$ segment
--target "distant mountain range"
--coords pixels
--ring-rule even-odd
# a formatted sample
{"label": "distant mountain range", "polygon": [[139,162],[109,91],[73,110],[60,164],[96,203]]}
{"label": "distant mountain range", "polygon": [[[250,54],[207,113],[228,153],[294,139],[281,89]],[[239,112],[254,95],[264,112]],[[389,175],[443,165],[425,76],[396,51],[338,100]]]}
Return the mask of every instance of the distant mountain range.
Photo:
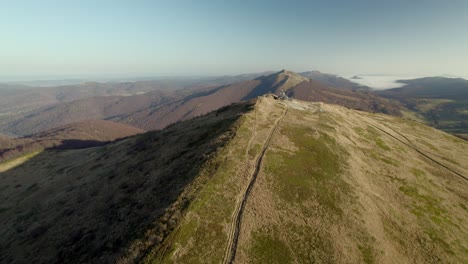
{"label": "distant mountain range", "polygon": [[457,78],[431,77],[417,79],[409,80],[402,80],[398,82],[406,84],[402,87],[380,91],[376,92],[381,96],[396,100],[403,104],[413,112],[408,115],[408,117],[418,121],[425,122],[435,127],[457,135],[468,140],[468,80]]}
{"label": "distant mountain range", "polygon": [[179,78],[164,78],[159,80],[116,83],[89,83],[65,86],[36,88],[14,85],[0,85],[0,132],[9,135],[25,136],[68,124],[81,121],[98,119],[119,122],[147,130],[161,129],[173,123],[200,115],[230,104],[269,93],[279,94],[282,90],[290,97],[308,101],[317,101],[338,104],[354,109],[373,112],[380,112],[398,116],[403,115],[409,118],[432,125],[463,137],[468,133],[466,121],[467,80],[456,78],[432,77],[398,81],[404,87],[379,91],[355,83],[339,76],[315,71],[296,73],[288,71],[281,72],[232,76]]}
{"label": "distant mountain range", "polygon": [[460,78],[431,77],[430,77],[423,78],[408,80],[401,80],[397,81],[406,85],[404,87],[385,90],[379,92],[379,94],[399,99],[410,98],[442,99],[464,100],[468,100],[468,80]]}
{"label": "distant mountain range", "polygon": [[[230,84],[222,85],[217,84],[253,77],[249,75],[214,79],[202,83],[198,80],[187,87],[181,88],[180,83],[141,82],[133,83],[109,84],[90,83],[75,87],[61,87],[21,91],[17,93],[10,91],[2,92],[7,95],[0,100],[0,109],[8,113],[0,117],[0,131],[20,135],[26,135],[50,129],[57,126],[89,119],[102,119],[123,122],[144,129],[161,129],[170,124],[206,113],[226,105],[269,93],[279,94],[282,89],[290,96],[296,96],[301,99],[311,101],[322,101],[330,103],[338,103],[358,110],[383,112],[398,115],[400,106],[396,103],[379,97],[369,92],[363,86],[355,85],[345,79],[333,75],[316,72],[307,72],[300,75],[289,71],[282,71],[276,73]],[[314,77],[314,80],[304,76]]]}

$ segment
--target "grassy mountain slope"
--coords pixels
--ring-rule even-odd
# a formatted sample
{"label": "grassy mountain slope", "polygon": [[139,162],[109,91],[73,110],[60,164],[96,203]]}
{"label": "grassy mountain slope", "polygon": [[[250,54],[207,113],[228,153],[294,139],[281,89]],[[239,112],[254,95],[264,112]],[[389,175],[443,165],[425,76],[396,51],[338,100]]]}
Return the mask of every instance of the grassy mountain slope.
{"label": "grassy mountain slope", "polygon": [[419,120],[435,127],[454,134],[466,139],[468,139],[468,80],[457,78],[429,77],[417,79],[398,81],[407,84],[400,88],[390,89],[378,92],[379,95],[398,100],[404,104],[415,113],[410,116],[414,119]]}
{"label": "grassy mountain slope", "polygon": [[212,263],[229,262],[233,247],[235,263],[394,263],[396,258],[402,263],[466,262],[468,258],[467,189],[468,165],[466,161],[468,143],[424,125],[385,115],[360,112],[333,105],[292,101],[285,116],[285,104],[269,98],[261,98],[255,109],[246,115],[236,135],[214,160],[218,168],[201,189],[200,194],[188,207],[183,219],[170,235],[146,257],[145,263]]}

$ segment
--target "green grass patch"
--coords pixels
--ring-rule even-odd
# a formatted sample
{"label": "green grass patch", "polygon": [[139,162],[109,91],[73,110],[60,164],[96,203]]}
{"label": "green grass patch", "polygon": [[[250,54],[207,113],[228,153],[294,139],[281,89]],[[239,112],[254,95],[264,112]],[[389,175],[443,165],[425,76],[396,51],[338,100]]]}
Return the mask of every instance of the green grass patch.
{"label": "green grass patch", "polygon": [[278,236],[267,234],[261,231],[253,232],[252,239],[252,244],[249,250],[249,254],[251,257],[253,263],[279,263],[292,263],[292,256],[291,252],[285,242],[281,241]]}
{"label": "green grass patch", "polygon": [[412,174],[418,178],[423,177],[421,176],[425,176],[425,172],[416,168],[412,168],[411,170]]}
{"label": "green grass patch", "polygon": [[304,226],[288,223],[287,225],[288,237],[290,237],[288,243],[290,248],[293,249],[293,254],[296,263],[322,263],[326,262],[331,263],[335,263],[334,254],[335,249],[332,242],[327,234],[325,234],[320,231],[309,226]]}
{"label": "green grass patch", "polygon": [[369,126],[365,129],[358,127],[353,128],[354,131],[359,135],[360,135],[363,140],[367,142],[372,141],[381,149],[387,151],[391,150],[391,148],[385,144],[385,143],[380,137],[380,133],[373,127]]}
{"label": "green grass patch", "polygon": [[378,147],[382,149],[387,151],[391,150],[391,148],[387,146],[384,142],[384,141],[379,138],[374,138],[374,141]]}
{"label": "green grass patch", "polygon": [[[297,146],[299,146],[299,150],[292,154],[284,151],[268,152],[265,165],[265,170],[273,175],[272,179],[277,190],[275,192],[282,201],[294,205],[300,205],[310,199],[316,199],[325,210],[320,211],[333,215],[341,215],[342,211],[340,207],[341,196],[350,190],[349,186],[344,181],[340,176],[343,170],[344,158],[347,153],[336,143],[335,139],[325,133],[321,133],[318,139],[313,136],[314,130],[306,127],[295,127],[284,127],[281,132],[285,135]],[[304,207],[305,213],[315,208]]]}
{"label": "green grass patch", "polygon": [[425,230],[425,234],[428,235],[428,236],[432,242],[438,245],[447,253],[451,255],[454,255],[454,253],[451,248],[451,247],[441,236],[440,232],[432,228]]}
{"label": "green grass patch", "polygon": [[411,212],[415,215],[421,220],[425,220],[430,219],[434,223],[440,226],[448,224],[454,224],[448,216],[447,211],[442,208],[438,199],[428,195],[421,194],[418,189],[412,186],[407,185],[403,185],[398,189],[404,194],[412,199],[412,208]]}
{"label": "green grass patch", "polygon": [[358,248],[360,251],[362,255],[365,264],[371,264],[375,263],[373,251],[373,248],[368,244],[364,245],[359,245]]}
{"label": "green grass patch", "polygon": [[400,164],[400,162],[394,159],[383,155],[378,153],[377,152],[373,150],[369,150],[370,156],[371,157],[376,160],[379,160],[389,165],[395,166],[399,166]]}
{"label": "green grass patch", "polygon": [[468,211],[468,210],[467,206],[462,203],[459,203],[459,206],[466,211]]}

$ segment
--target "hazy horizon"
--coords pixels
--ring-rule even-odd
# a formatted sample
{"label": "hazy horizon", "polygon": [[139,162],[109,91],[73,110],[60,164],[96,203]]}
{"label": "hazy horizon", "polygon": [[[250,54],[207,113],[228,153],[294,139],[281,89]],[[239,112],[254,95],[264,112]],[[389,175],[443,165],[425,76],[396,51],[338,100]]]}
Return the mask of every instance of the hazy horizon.
{"label": "hazy horizon", "polygon": [[468,1],[394,1],[386,3],[367,0],[327,2],[323,1],[296,1],[286,4],[282,1],[240,1],[223,3],[216,1],[193,2],[189,1],[89,1],[71,2],[47,0],[34,2],[28,1],[3,2],[0,11],[0,29],[3,33],[0,54],[0,81],[10,78],[37,80],[61,76],[65,78],[126,78],[168,76],[208,76],[233,75],[284,69],[298,71],[317,70],[342,76],[379,74],[394,75],[427,76],[450,75],[468,77],[468,35],[464,34],[468,19]]}
{"label": "hazy horizon", "polygon": [[[146,81],[166,79],[184,79],[195,78],[193,79],[214,78],[228,76],[237,76],[251,74],[269,74],[280,70],[271,71],[255,72],[232,75],[189,75],[159,76],[86,76],[48,76],[41,78],[37,76],[33,77],[16,79],[2,79],[0,75],[0,83],[23,85],[34,87],[49,87],[80,84],[88,82],[114,83],[123,82]],[[462,78],[468,79],[462,76],[442,75],[436,75],[432,76],[426,75],[406,75],[378,74],[353,74],[349,75],[336,75],[349,80],[352,82],[378,90],[402,87],[406,84],[397,82],[397,81],[429,77]],[[307,71],[300,71],[297,73],[305,72]],[[357,76],[360,78],[355,78]]]}

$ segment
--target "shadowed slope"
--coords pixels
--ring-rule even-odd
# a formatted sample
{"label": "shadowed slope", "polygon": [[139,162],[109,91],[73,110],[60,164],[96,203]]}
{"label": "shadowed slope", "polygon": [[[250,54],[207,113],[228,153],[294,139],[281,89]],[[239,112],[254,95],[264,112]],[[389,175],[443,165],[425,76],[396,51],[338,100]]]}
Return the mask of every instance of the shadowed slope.
{"label": "shadowed slope", "polygon": [[211,164],[207,163],[219,149],[235,135],[238,117],[251,107],[247,102],[201,117],[174,125],[163,131],[143,134],[100,147],[87,149],[59,151],[47,150],[0,174],[0,206],[1,210],[0,223],[4,227],[0,241],[0,262],[5,263],[50,263],[113,263],[125,257],[130,261],[137,259],[148,247],[157,245],[174,227],[183,211],[197,192],[198,185],[191,183],[210,177]]}
{"label": "shadowed slope", "polygon": [[143,130],[123,124],[101,120],[92,120],[69,124],[23,138],[17,138],[5,140],[0,140],[0,161],[13,158],[30,152],[48,148],[74,149],[99,146],[114,140],[142,133],[145,131]]}

